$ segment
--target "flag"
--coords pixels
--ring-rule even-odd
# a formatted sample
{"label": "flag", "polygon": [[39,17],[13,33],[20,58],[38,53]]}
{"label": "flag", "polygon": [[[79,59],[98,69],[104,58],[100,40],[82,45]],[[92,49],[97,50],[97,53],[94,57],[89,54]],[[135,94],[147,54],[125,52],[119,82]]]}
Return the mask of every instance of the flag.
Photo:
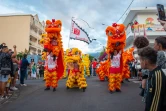
{"label": "flag", "polygon": [[85,42],[89,44],[91,41],[86,31],[81,28],[74,20],[72,20],[70,34],[70,39],[79,40]]}

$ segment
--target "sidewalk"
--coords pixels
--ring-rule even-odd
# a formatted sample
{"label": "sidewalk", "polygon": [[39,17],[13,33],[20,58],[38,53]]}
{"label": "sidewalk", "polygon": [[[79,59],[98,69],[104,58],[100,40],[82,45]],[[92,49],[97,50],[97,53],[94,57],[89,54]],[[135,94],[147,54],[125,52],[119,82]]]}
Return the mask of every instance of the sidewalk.
{"label": "sidewalk", "polygon": [[[10,95],[8,99],[1,100],[0,98],[0,107],[2,105],[11,99],[17,98],[19,96],[20,92],[19,87],[17,91],[13,91],[9,92]],[[17,85],[17,87],[18,87],[18,86]]]}
{"label": "sidewalk", "polygon": [[17,91],[13,91],[9,93],[11,94],[10,97],[8,99],[0,100],[0,108],[6,103],[12,102],[13,101],[18,98],[18,99],[28,95],[29,94],[30,94],[44,86],[44,82],[42,78],[41,79],[35,80],[30,80],[32,79],[25,80],[25,84],[26,82],[27,84],[26,88],[25,86],[21,86],[19,85],[19,81],[17,81],[17,85],[15,86],[19,89]]}

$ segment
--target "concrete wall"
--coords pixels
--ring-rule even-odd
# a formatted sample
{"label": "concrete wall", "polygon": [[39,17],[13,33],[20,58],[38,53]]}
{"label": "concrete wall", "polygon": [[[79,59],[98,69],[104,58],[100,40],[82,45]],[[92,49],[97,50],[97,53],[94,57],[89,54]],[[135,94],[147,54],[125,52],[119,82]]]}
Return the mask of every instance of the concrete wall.
{"label": "concrete wall", "polygon": [[26,47],[27,51],[29,48],[29,43],[30,27],[30,22],[31,16],[12,16],[2,17],[1,15],[0,20],[0,43],[5,42],[9,48],[13,48],[13,45],[17,45],[17,49],[20,53],[20,51],[24,51]]}

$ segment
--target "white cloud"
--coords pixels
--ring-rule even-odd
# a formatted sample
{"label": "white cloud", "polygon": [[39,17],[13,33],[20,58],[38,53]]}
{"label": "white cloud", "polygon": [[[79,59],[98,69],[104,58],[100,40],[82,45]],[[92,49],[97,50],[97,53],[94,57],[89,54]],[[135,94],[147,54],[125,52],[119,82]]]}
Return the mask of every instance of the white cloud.
{"label": "white cloud", "polygon": [[[30,11],[34,12],[34,13],[39,15],[37,16],[40,16],[43,21],[44,19],[44,21],[48,19],[48,16],[39,11],[34,8],[36,7],[26,5],[26,7],[29,7]],[[24,6],[25,6],[25,5],[24,4]]]}
{"label": "white cloud", "polygon": [[0,5],[0,14],[4,14],[13,13],[23,13],[25,12],[14,8],[10,8],[2,5]]}

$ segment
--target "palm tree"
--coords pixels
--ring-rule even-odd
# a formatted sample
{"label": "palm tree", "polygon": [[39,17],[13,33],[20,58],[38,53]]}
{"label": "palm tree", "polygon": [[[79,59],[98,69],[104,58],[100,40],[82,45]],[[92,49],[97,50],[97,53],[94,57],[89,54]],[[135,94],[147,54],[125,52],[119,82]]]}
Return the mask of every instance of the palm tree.
{"label": "palm tree", "polygon": [[26,55],[30,54],[30,51],[26,49],[25,48],[24,52],[18,52],[17,57],[17,59],[21,60],[22,59],[24,54],[28,54]]}

